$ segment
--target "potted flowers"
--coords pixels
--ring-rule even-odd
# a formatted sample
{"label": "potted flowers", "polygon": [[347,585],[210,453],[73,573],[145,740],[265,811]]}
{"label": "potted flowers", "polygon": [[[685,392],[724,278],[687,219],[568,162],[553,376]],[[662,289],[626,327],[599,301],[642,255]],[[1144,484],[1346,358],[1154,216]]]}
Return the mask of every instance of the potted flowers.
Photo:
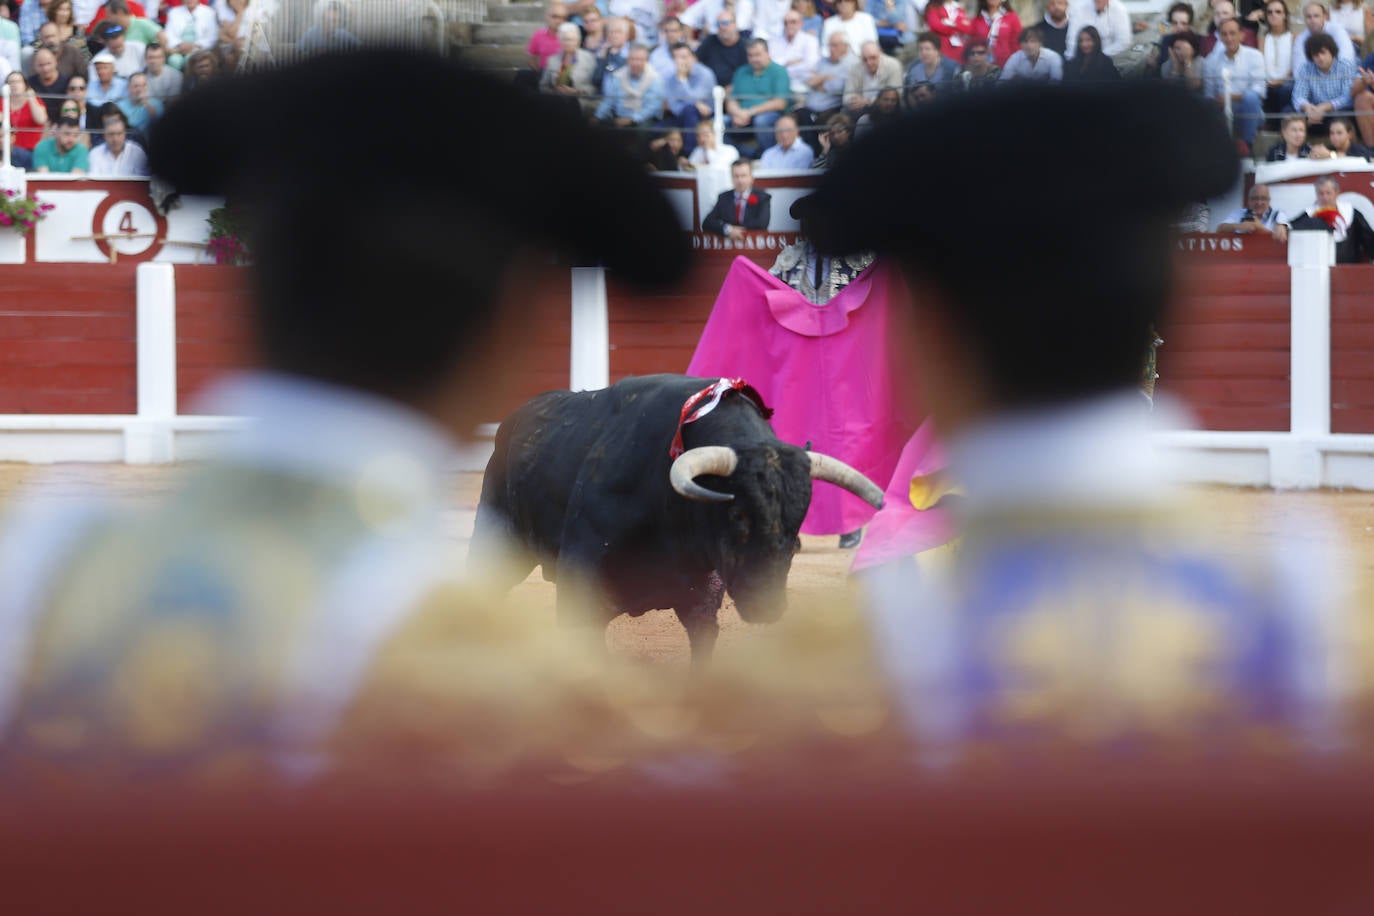
{"label": "potted flowers", "polygon": [[12,228],[21,235],[27,235],[54,207],[52,203],[41,202],[14,189],[4,189],[0,194],[0,228]]}

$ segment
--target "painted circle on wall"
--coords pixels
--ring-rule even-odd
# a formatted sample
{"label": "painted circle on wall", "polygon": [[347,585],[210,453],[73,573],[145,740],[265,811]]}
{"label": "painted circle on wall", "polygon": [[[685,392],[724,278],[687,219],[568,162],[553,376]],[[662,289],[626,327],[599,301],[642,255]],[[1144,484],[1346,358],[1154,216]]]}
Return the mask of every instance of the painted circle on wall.
{"label": "painted circle on wall", "polygon": [[96,207],[92,222],[92,234],[97,237],[94,244],[109,258],[112,252],[117,253],[119,259],[140,262],[152,259],[163,247],[167,229],[165,219],[143,203],[110,195]]}

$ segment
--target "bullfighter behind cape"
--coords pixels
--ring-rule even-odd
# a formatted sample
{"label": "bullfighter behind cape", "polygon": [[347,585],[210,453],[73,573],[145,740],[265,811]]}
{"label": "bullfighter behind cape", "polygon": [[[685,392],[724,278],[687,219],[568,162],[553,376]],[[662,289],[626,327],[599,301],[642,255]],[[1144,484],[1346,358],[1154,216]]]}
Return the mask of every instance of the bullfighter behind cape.
{"label": "bullfighter behind cape", "polygon": [[[744,376],[776,412],[771,420],[779,438],[835,456],[874,481],[889,481],[903,447],[919,423],[902,395],[915,389],[909,368],[888,357],[887,340],[895,339],[892,325],[898,318],[889,306],[896,278],[888,266],[878,261],[852,272],[852,279],[831,298],[818,302],[741,256],[732,264],[687,371],[695,376]],[[861,529],[875,513],[873,508],[847,492],[816,488],[801,532],[812,535],[841,534]],[[849,270],[854,264],[837,257],[817,288],[830,284],[836,269]]]}

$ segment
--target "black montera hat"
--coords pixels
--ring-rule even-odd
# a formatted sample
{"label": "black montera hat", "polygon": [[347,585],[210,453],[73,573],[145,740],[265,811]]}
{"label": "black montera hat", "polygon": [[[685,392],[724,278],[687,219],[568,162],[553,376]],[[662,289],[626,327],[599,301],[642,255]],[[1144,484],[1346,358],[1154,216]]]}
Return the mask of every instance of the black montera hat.
{"label": "black montera hat", "polygon": [[[288,193],[292,205],[343,198],[353,202],[360,220],[374,229],[387,218],[388,205],[410,197],[433,208],[451,208],[490,227],[564,251],[583,264],[603,264],[630,281],[659,285],[673,282],[687,267],[688,247],[669,202],[613,139],[586,126],[575,107],[529,93],[432,55],[392,48],[316,57],[296,65],[213,82],[178,101],[152,129],[149,154],[152,171],[186,194],[228,194],[252,203],[268,218],[276,209],[273,194]],[[338,231],[333,214],[321,209],[321,231]]]}
{"label": "black montera hat", "polygon": [[689,250],[673,209],[645,172],[609,135],[586,126],[577,109],[468,71],[454,63],[414,51],[376,49],[316,57],[295,65],[211,82],[174,103],[151,131],[149,154],[152,171],[184,194],[224,195],[238,212],[256,263],[255,321],[266,366],[401,397],[416,397],[458,363],[483,350],[500,303],[529,302],[536,285],[527,283],[552,251],[579,265],[606,265],[620,278],[646,286],[667,286],[685,273]]}
{"label": "black montera hat", "polygon": [[1017,84],[993,92],[947,96],[871,132],[855,143],[846,157],[823,176],[810,202],[809,237],[821,252],[835,254],[870,249],[896,258],[912,271],[917,308],[927,284],[941,292],[951,318],[981,355],[1002,403],[1054,401],[1133,382],[1150,325],[1161,320],[1172,291],[1170,226],[1183,206],[1222,194],[1234,186],[1239,172],[1236,149],[1220,111],[1211,102],[1157,81],[1128,81],[1106,85]]}

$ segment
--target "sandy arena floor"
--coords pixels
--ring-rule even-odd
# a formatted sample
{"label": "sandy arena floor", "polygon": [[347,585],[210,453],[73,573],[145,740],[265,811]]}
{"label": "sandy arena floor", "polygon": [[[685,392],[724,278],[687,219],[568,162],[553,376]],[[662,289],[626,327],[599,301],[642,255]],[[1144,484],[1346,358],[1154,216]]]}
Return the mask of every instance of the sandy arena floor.
{"label": "sandy arena floor", "polygon": [[[1330,520],[1330,538],[1357,595],[1374,596],[1374,493],[1326,491],[1285,492],[1227,487],[1199,487],[1196,492],[1206,510],[1218,520],[1223,536],[1250,534],[1261,543],[1272,542],[1297,518],[1323,512]],[[101,485],[134,500],[151,499],[173,487],[182,471],[176,467],[73,464],[42,466],[0,463],[0,509],[25,485],[46,490],[73,483]],[[686,636],[671,611],[655,611],[636,619],[621,617],[609,627],[608,640],[614,652],[685,665],[688,649]],[[853,551],[839,550],[834,537],[803,537],[803,550],[795,560],[788,587],[793,593],[824,597],[826,592],[842,593]],[[455,506],[450,528],[455,540],[464,544],[470,536],[480,489],[481,474],[467,473],[454,476]],[[554,589],[535,572],[520,588],[523,598],[553,615]],[[723,647],[756,629],[740,620],[729,603],[721,615]]]}

